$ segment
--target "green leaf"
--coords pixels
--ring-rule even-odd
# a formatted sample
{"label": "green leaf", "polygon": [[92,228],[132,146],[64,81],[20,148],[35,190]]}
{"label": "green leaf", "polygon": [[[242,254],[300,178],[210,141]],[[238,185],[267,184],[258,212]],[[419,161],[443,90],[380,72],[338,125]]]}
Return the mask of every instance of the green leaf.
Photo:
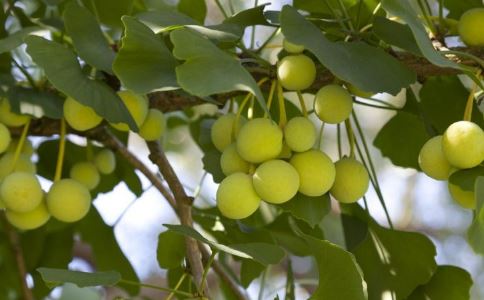
{"label": "green leaf", "polygon": [[41,28],[40,27],[36,27],[32,26],[34,27],[27,27],[13,33],[2,39],[0,39],[0,54],[11,51],[19,46],[24,43],[24,38],[31,34],[33,32],[41,30]]}
{"label": "green leaf", "polygon": [[[87,243],[91,246],[96,267],[101,270],[116,270],[125,279],[138,282],[138,278],[130,262],[120,248],[114,234],[114,228],[105,224],[101,217],[94,207],[93,207],[85,218],[78,223],[76,228],[80,234],[81,240]],[[139,291],[139,287],[130,285],[125,287],[123,284],[123,288],[131,294],[137,294]]]}
{"label": "green leaf", "polygon": [[72,39],[73,44],[79,56],[89,64],[94,67],[109,73],[112,73],[112,64],[114,60],[115,54],[109,45],[102,32],[96,19],[88,9],[80,6],[75,2],[70,2],[65,8],[63,16],[65,28],[67,32]]}
{"label": "green leaf", "polygon": [[99,22],[103,23],[112,27],[120,28],[122,27],[121,18],[124,15],[131,15],[133,8],[134,0],[82,0],[83,4],[95,15]]}
{"label": "green leaf", "polygon": [[182,235],[190,237],[214,247],[219,250],[235,256],[247,259],[253,259],[264,265],[271,264],[276,264],[284,257],[284,251],[278,246],[266,243],[253,243],[239,244],[227,246],[207,239],[194,229],[183,225],[177,225],[163,224],[169,229]]}
{"label": "green leaf", "polygon": [[240,281],[243,287],[246,288],[252,283],[252,281],[259,277],[266,268],[266,267],[258,262],[249,259],[245,259],[241,261],[240,274]]}
{"label": "green leaf", "polygon": [[386,18],[377,16],[373,22],[373,31],[378,37],[384,41],[389,44],[410,52],[418,56],[422,55],[420,50],[417,45],[416,41],[408,25],[403,24],[390,20]]}
{"label": "green leaf", "polygon": [[414,10],[412,8],[409,2],[397,0],[382,0],[382,6],[388,13],[401,19],[409,26],[412,32],[418,46],[423,55],[433,64],[442,67],[446,67],[460,69],[459,65],[452,61],[448,60],[435,50],[421,21]]}
{"label": "green leaf", "polygon": [[444,265],[442,266],[438,266],[430,281],[423,285],[418,287],[406,300],[439,300],[443,299],[448,300],[466,300],[470,299],[470,291],[473,281],[469,273],[463,269],[453,266]]}
{"label": "green leaf", "polygon": [[89,273],[87,272],[72,271],[63,269],[43,268],[38,268],[37,271],[41,274],[42,278],[48,285],[52,287],[60,285],[67,282],[76,284],[78,287],[101,286],[111,286],[116,284],[122,279],[119,273],[114,271]]}
{"label": "green leaf", "polygon": [[451,18],[458,20],[462,14],[468,10],[473,8],[482,7],[482,1],[480,0],[445,0],[444,3],[445,8],[449,9],[449,13],[446,17]]}
{"label": "green leaf", "polygon": [[421,234],[387,229],[380,226],[372,221],[369,225],[369,230],[365,240],[352,251],[355,255],[356,259],[364,274],[364,278],[368,285],[368,299],[383,299],[387,297],[395,299],[404,299],[409,296],[416,287],[429,281],[436,268],[436,264],[435,259],[436,251],[435,247],[427,237]]}
{"label": "green leaf", "polygon": [[328,194],[318,197],[311,197],[298,193],[289,201],[279,205],[283,210],[288,212],[296,218],[300,219],[308,224],[312,227],[317,226],[321,222],[325,215],[329,213],[331,207],[330,204],[330,199]]}
{"label": "green leaf", "polygon": [[307,235],[304,237],[316,260],[319,274],[319,283],[316,290],[310,299],[314,300],[321,299],[343,299],[362,300],[366,299],[365,294],[364,282],[361,273],[353,255],[336,245],[324,240],[320,240]]}
{"label": "green leaf", "polygon": [[266,4],[244,10],[226,19],[225,19],[223,23],[228,24],[234,24],[239,26],[242,30],[249,26],[258,25],[270,25],[264,15],[264,11]]}
{"label": "green leaf", "polygon": [[125,26],[125,32],[122,41],[122,45],[114,62],[113,68],[115,73],[120,79],[124,86],[138,93],[146,93],[155,89],[172,88],[177,86],[175,73],[176,61],[164,43],[162,39],[158,36],[146,26],[132,17],[124,16],[122,20]]}
{"label": "green leaf", "polygon": [[250,92],[256,96],[261,106],[266,110],[265,100],[259,88],[253,78],[241,65],[236,59],[217,47],[207,39],[200,35],[188,29],[180,29],[172,32],[170,36],[174,46],[173,52],[176,58],[186,61],[176,68],[177,81],[182,88],[192,94],[201,97],[209,96],[213,94],[241,90]]}
{"label": "green leaf", "polygon": [[89,79],[82,71],[76,56],[73,52],[59,44],[36,36],[30,36],[26,39],[27,45],[27,52],[38,65],[43,68],[49,81],[59,90],[75,99],[83,104],[91,107],[101,116],[105,118],[110,122],[115,123],[123,122],[128,124],[132,130],[137,130],[137,126],[126,107],[116,93],[105,84],[99,81]]}
{"label": "green leaf", "polygon": [[61,119],[63,116],[63,99],[57,95],[47,91],[41,91],[29,88],[19,86],[15,86],[9,89],[8,94],[9,103],[11,104],[12,111],[19,113],[32,115],[39,118],[45,116],[54,119]]}
{"label": "green leaf", "polygon": [[[319,0],[294,0],[294,7],[298,9],[304,10],[311,13],[324,14],[332,14],[332,10],[330,8],[334,8],[339,7],[338,0],[325,0],[323,3]],[[357,0],[343,0],[344,6],[348,7],[357,3]]]}
{"label": "green leaf", "polygon": [[151,27],[162,28],[179,25],[199,25],[200,23],[193,19],[185,15],[173,10],[158,10],[156,11],[150,11],[142,12],[136,15],[139,20]]}
{"label": "green leaf", "polygon": [[473,221],[471,225],[468,230],[467,235],[469,243],[475,252],[484,255],[484,177],[478,177],[475,183],[475,187],[476,211]]}
{"label": "green leaf", "polygon": [[477,178],[484,175],[484,166],[479,166],[469,169],[465,169],[459,170],[451,174],[449,178],[449,182],[455,185],[458,185],[462,190],[469,191],[474,191]]}
{"label": "green leaf", "polygon": [[202,24],[203,24],[207,13],[207,7],[205,1],[206,0],[180,0],[177,7],[180,12],[196,20]]}
{"label": "green leaf", "polygon": [[[325,37],[319,28],[305,19],[293,8],[287,5],[285,5],[281,13],[281,28],[284,35],[288,40],[294,43],[303,45],[318,58],[319,61],[337,77],[352,84],[358,88],[365,91],[380,92],[387,92],[394,95],[398,93],[401,89],[408,86],[416,80],[416,74],[404,65],[381,49],[370,46],[362,42],[332,42]],[[367,75],[372,73],[372,77]]]}
{"label": "green leaf", "polygon": [[165,231],[159,235],[158,240],[157,253],[157,257],[158,263],[161,268],[168,269],[174,268],[180,266],[185,256],[185,241],[182,235],[176,233],[172,231]]}

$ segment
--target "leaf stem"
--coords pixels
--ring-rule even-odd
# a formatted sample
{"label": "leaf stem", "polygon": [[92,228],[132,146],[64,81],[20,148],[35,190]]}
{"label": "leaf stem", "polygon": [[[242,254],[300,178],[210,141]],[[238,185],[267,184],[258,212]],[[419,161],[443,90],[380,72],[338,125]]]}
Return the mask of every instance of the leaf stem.
{"label": "leaf stem", "polygon": [[207,263],[206,263],[202,277],[201,283],[200,284],[199,291],[203,291],[205,288],[205,287],[207,280],[207,276],[211,266],[213,262],[218,251],[214,250],[212,250],[212,252]]}
{"label": "leaf stem", "polygon": [[350,119],[346,119],[345,121],[345,125],[347,133],[348,142],[350,147],[350,152],[349,156],[350,158],[354,158],[355,156],[354,150],[355,146],[355,139],[351,124]]}
{"label": "leaf stem", "polygon": [[179,291],[178,290],[182,284],[188,274],[189,273],[184,272],[175,286],[173,291],[167,296],[165,300],[171,300],[174,296],[176,292],[175,291]]}
{"label": "leaf stem", "polygon": [[14,169],[16,165],[21,153],[25,143],[29,129],[31,120],[29,117],[29,119],[26,124],[25,124],[18,142],[17,146],[15,150],[14,157],[12,163],[13,168],[11,169]]}
{"label": "leaf stem", "polygon": [[472,113],[474,102],[474,95],[476,91],[477,87],[477,85],[478,84],[474,83],[472,88],[470,92],[467,100],[463,118],[463,120],[467,121],[471,121],[472,117]]}
{"label": "leaf stem", "polygon": [[279,127],[283,129],[287,122],[287,119],[285,107],[285,100],[284,98],[282,86],[280,82],[278,82],[277,87],[278,91],[279,113]]}
{"label": "leaf stem", "polygon": [[54,179],[54,183],[60,180],[62,175],[63,161],[64,161],[65,147],[66,127],[65,120],[61,118],[60,123],[60,130],[59,145],[59,149],[56,167]]}
{"label": "leaf stem", "polygon": [[[277,82],[275,81],[277,80],[273,80],[271,83],[271,85],[268,97],[267,104],[267,109],[270,113],[270,111],[272,104],[274,94]],[[268,112],[265,112],[264,114],[264,118],[266,118],[268,116]]]}
{"label": "leaf stem", "polygon": [[118,281],[120,282],[118,283],[123,283],[123,284],[136,286],[154,289],[172,293],[188,297],[194,297],[194,295],[190,293],[173,289],[169,288],[161,287],[149,284],[141,283],[133,281],[122,279]]}
{"label": "leaf stem", "polygon": [[338,0],[338,3],[343,13],[343,15],[348,21],[349,28],[353,33],[355,30],[355,29],[352,23],[351,19],[349,15],[346,7],[342,1],[343,0]]}
{"label": "leaf stem", "polygon": [[342,153],[341,136],[341,127],[339,122],[337,125],[337,144],[338,156],[340,160],[342,157]]}
{"label": "leaf stem", "polygon": [[323,137],[325,122],[321,122],[320,130],[319,135],[320,140],[319,141],[319,147],[320,151],[322,149],[323,141]]}
{"label": "leaf stem", "polygon": [[418,5],[429,28],[433,36],[437,36],[436,28],[435,27],[432,21],[429,16],[429,13],[426,8],[424,4],[423,5],[423,0],[417,0]]}
{"label": "leaf stem", "polygon": [[368,103],[363,102],[355,99],[354,102],[354,103],[365,106],[377,108],[381,109],[392,110],[397,111],[402,109],[394,107],[386,106],[376,105]]}
{"label": "leaf stem", "polygon": [[12,60],[14,64],[21,72],[26,78],[29,83],[32,87],[32,88],[36,88],[37,86],[34,79],[33,78],[27,70],[14,59],[12,57]]}
{"label": "leaf stem", "polygon": [[248,93],[244,99],[242,101],[239,108],[238,109],[234,123],[233,127],[233,131],[232,133],[234,138],[238,135],[239,127],[239,122],[241,114],[245,106],[251,97],[253,97],[254,96],[250,93]]}
{"label": "leaf stem", "polygon": [[306,107],[303,96],[300,90],[299,91],[298,89],[297,94],[301,108],[302,112],[303,112],[303,116],[306,117],[308,116],[307,108]]}

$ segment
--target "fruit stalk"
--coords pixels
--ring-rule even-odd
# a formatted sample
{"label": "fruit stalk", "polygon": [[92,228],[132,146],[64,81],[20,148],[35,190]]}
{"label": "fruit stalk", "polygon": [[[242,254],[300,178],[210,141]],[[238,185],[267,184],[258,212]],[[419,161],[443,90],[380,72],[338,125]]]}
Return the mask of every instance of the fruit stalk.
{"label": "fruit stalk", "polygon": [[19,158],[25,143],[29,129],[30,125],[30,117],[29,119],[26,124],[25,124],[18,142],[17,147],[15,150],[14,157],[12,163],[12,169],[14,169]]}
{"label": "fruit stalk", "polygon": [[[472,111],[474,103],[474,95],[476,91],[477,87],[477,85],[478,84],[474,83],[470,93],[469,94],[466,104],[466,105],[463,118],[464,121],[471,121],[472,117]],[[479,74],[477,76],[479,79]]]}
{"label": "fruit stalk", "polygon": [[278,91],[279,111],[279,125],[281,128],[285,128],[284,127],[287,122],[287,119],[285,107],[285,103],[282,86],[279,81],[278,83],[277,86]]}
{"label": "fruit stalk", "polygon": [[59,150],[55,173],[54,180],[54,182],[58,181],[61,179],[62,175],[62,170],[65,151],[65,143],[66,127],[65,120],[61,118],[60,125]]}
{"label": "fruit stalk", "polygon": [[308,113],[307,114],[307,109],[305,104],[304,99],[301,92],[298,89],[297,94],[301,108],[302,112],[304,117],[307,117]]}

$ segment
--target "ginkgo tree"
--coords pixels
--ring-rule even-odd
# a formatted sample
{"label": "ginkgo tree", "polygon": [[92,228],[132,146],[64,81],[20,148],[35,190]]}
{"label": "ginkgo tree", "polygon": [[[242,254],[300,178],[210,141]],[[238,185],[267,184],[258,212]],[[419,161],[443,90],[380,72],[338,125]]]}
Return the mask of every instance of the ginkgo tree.
{"label": "ginkgo tree", "polygon": [[[304,289],[311,299],[441,299],[456,300],[469,299],[473,280],[468,272],[457,266],[436,264],[437,248],[427,235],[396,228],[390,217],[368,143],[372,144],[396,166],[421,171],[433,179],[446,181],[451,197],[463,208],[473,212],[466,240],[477,254],[484,254],[484,120],[483,116],[484,6],[479,0],[295,0],[276,11],[257,1],[250,8],[235,10],[232,1],[206,0],[155,1],[143,0],[2,0],[0,8],[0,279],[0,299],[50,299],[52,288],[71,282],[79,287],[119,287],[130,299],[139,295],[141,287],[165,292],[166,299],[251,299],[247,289],[254,281],[260,286],[259,299],[265,299],[264,288],[268,268],[278,267],[286,283],[282,293],[265,296],[274,299],[297,299],[296,289]],[[157,261],[167,276],[164,284],[155,285],[142,282],[116,240],[113,226],[107,224],[92,202],[101,194],[108,194],[123,182],[136,197],[144,194],[141,179],[149,181],[158,193],[158,200],[169,204],[178,221],[158,220],[167,229],[158,235]],[[198,192],[188,188],[167,157],[164,136],[182,126],[189,129],[191,139],[203,153],[203,170],[217,186],[209,206],[196,200]],[[373,142],[369,139],[355,107],[394,111],[393,117],[382,123]],[[295,257],[310,257],[312,283],[298,282],[291,263]],[[374,190],[387,219],[383,222],[370,212],[366,194]],[[135,135],[146,143],[152,165],[127,143]],[[336,216],[342,231],[325,233],[322,224],[329,214]],[[83,272],[68,266],[77,257],[89,264],[92,272]],[[385,95],[404,96],[403,107],[385,101]],[[211,9],[224,16],[220,23],[206,21]],[[261,43],[254,43],[257,28],[269,33]],[[78,254],[83,245],[89,246],[87,257]],[[335,131],[336,139],[328,139],[328,131]],[[332,146],[337,157],[325,151]]]}

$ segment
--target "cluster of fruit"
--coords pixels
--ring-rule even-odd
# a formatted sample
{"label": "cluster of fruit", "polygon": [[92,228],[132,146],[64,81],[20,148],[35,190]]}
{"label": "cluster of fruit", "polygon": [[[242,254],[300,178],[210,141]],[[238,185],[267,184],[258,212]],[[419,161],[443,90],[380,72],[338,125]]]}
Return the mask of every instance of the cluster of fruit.
{"label": "cluster of fruit", "polygon": [[[470,121],[459,121],[450,125],[446,130],[443,135],[436,136],[427,141],[422,148],[419,155],[419,163],[420,167],[425,174],[437,180],[448,180],[451,174],[461,169],[468,169],[473,168],[481,164],[484,160],[484,131],[476,124]],[[449,191],[455,201],[465,208],[474,209],[476,205],[475,196],[472,190],[467,191],[455,184],[448,182]]]}
{"label": "cluster of fruit", "polygon": [[[343,203],[352,203],[363,197],[369,187],[369,176],[365,167],[353,157],[344,157],[335,163],[323,151],[314,148],[317,137],[316,129],[312,121],[305,115],[291,118],[287,123],[283,122],[277,124],[269,118],[254,118],[247,121],[242,116],[228,113],[216,120],[211,129],[211,139],[216,148],[222,153],[220,163],[223,173],[227,176],[219,185],[216,196],[218,208],[224,216],[233,219],[247,218],[257,210],[262,200],[272,204],[279,204],[289,201],[298,193],[312,197],[320,196],[328,192],[337,200]],[[311,58],[301,53],[305,48],[285,41],[284,45],[285,51],[292,54],[285,57],[278,63],[278,83],[285,89],[291,91],[299,91],[310,87],[316,77],[316,68]],[[337,84],[331,84],[320,89],[314,98],[314,111],[323,123],[337,124],[346,120],[351,116],[353,101],[347,90]]]}

